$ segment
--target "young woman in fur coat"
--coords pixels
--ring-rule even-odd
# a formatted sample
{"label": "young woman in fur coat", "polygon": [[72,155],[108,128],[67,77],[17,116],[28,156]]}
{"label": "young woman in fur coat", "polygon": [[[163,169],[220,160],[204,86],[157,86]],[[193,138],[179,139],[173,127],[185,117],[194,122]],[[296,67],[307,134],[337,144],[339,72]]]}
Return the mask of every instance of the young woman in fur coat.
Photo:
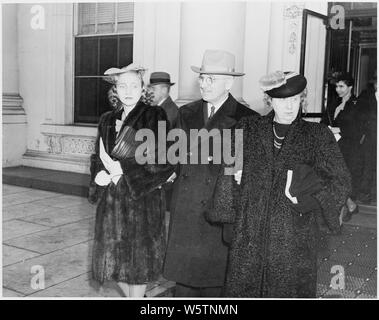
{"label": "young woman in fur coat", "polygon": [[159,107],[152,107],[142,102],[143,83],[142,76],[143,69],[132,64],[121,69],[111,68],[105,72],[106,80],[114,84],[115,99],[116,105],[115,109],[102,115],[98,127],[98,135],[95,148],[96,152],[91,158],[91,180],[89,194],[89,201],[93,203],[99,200],[96,214],[95,233],[92,262],[93,277],[101,283],[108,279],[116,281],[127,297],[144,297],[147,283],[158,279],[161,274],[166,244],[165,219],[165,199],[161,186],[171,174],[171,166],[151,164],[141,164],[136,159],[144,154],[138,154],[138,146],[135,140],[135,133],[140,129],[151,129],[157,138],[158,122],[167,120],[164,110]]}
{"label": "young woman in fur coat", "polygon": [[321,216],[332,230],[340,228],[339,213],[351,189],[350,177],[343,158],[333,135],[325,125],[302,121],[300,106],[305,100],[306,79],[301,75],[291,72],[287,73],[277,72],[262,78],[261,84],[273,109],[268,115],[246,117],[239,122],[236,128],[243,129],[243,168],[234,176],[220,175],[215,193],[213,210],[209,211],[207,219],[214,222],[234,223],[234,231],[231,243],[224,295],[230,297],[293,298],[308,297],[316,297],[317,268],[318,221]]}

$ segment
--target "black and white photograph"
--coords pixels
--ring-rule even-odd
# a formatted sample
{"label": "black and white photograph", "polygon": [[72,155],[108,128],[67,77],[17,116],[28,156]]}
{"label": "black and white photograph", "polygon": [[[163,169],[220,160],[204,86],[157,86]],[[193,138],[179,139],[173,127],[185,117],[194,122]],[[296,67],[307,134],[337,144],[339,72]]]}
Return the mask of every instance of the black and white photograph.
{"label": "black and white photograph", "polygon": [[189,305],[182,310],[167,309],[166,318],[182,312],[197,314],[237,314],[233,302],[242,299],[377,299],[377,2],[277,1],[104,1],[92,2],[45,1],[20,3],[7,1],[1,3],[2,53],[2,193],[1,197],[2,271],[2,298],[11,300],[40,299],[114,299],[147,301],[140,315],[158,314],[148,301],[201,300],[227,300],[217,308],[203,309]]}

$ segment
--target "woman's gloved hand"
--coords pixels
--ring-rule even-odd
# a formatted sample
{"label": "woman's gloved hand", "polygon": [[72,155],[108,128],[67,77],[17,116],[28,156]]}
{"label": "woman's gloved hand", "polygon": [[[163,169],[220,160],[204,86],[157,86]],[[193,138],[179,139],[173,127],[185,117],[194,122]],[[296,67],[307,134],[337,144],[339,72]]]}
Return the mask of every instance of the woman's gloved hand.
{"label": "woman's gloved hand", "polygon": [[100,186],[105,186],[112,182],[116,185],[120,179],[123,174],[123,169],[122,171],[121,165],[119,161],[111,161],[113,162],[108,162],[108,169],[107,169],[110,173],[109,175],[105,170],[101,170],[96,176],[95,179],[95,183]]}
{"label": "woman's gloved hand", "polygon": [[234,175],[234,180],[237,182],[238,186],[241,182],[242,174],[242,170],[238,170]]}
{"label": "woman's gloved hand", "polygon": [[291,206],[300,214],[303,214],[321,208],[316,198],[311,196],[322,189],[322,185],[321,180],[311,166],[304,164],[299,164],[292,170],[288,170],[287,175],[287,181],[285,189],[285,193],[287,197],[291,202]]}
{"label": "woman's gloved hand", "polygon": [[111,177],[110,176],[106,171],[102,170],[99,172],[98,172],[94,180],[96,184],[100,186],[104,186],[108,185],[111,181]]}

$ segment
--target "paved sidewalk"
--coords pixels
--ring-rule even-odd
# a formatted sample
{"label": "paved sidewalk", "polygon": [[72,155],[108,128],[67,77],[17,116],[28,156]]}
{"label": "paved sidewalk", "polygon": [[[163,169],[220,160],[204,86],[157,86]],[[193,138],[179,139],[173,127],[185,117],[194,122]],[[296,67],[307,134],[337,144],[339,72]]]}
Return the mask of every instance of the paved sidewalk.
{"label": "paved sidewalk", "polygon": [[[3,296],[12,297],[122,297],[122,293],[115,283],[110,282],[101,288],[95,281],[91,280],[91,256],[94,230],[95,206],[89,204],[86,198],[15,186],[3,185]],[[164,279],[160,281],[149,285],[146,295],[149,297],[170,295],[175,284]],[[31,283],[35,273],[31,273],[32,266],[42,266],[45,274],[45,290],[33,290]]]}
{"label": "paved sidewalk", "polygon": [[[16,186],[3,185],[3,295],[9,297],[122,297],[122,293],[114,283],[110,282],[103,287],[91,280],[90,266],[94,225],[95,207],[89,204],[85,198]],[[323,298],[376,298],[376,251],[376,213],[362,214],[354,216],[350,224],[345,226],[341,236],[324,236],[321,240],[321,250],[319,256],[318,297]],[[147,297],[162,296],[172,296],[173,283],[162,278],[160,281],[149,285]],[[45,274],[45,290],[33,289],[31,285],[34,274],[30,272],[33,266],[42,266]],[[333,280],[332,266],[343,266],[345,273],[344,290],[329,288]]]}

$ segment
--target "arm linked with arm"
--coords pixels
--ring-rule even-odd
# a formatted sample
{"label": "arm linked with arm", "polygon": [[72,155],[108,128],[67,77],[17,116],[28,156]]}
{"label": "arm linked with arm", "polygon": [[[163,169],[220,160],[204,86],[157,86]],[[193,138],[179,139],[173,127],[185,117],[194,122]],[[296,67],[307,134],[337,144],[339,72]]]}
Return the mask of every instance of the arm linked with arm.
{"label": "arm linked with arm", "polygon": [[224,163],[218,175],[212,200],[210,207],[206,214],[206,219],[211,222],[228,223],[234,223],[236,214],[236,210],[239,199],[243,162],[243,140],[246,138],[245,133],[247,125],[245,120],[242,120],[236,125],[235,129],[243,130],[242,135],[242,140],[238,141],[234,138],[238,135],[234,129],[233,132],[231,142],[231,151],[235,156],[234,163],[228,165]]}

